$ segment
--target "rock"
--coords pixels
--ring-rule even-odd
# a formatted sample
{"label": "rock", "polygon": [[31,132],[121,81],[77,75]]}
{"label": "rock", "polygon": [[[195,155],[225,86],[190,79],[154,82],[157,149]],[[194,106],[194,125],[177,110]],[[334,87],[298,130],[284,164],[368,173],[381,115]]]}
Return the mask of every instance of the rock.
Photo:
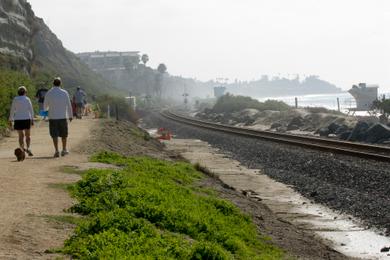
{"label": "rock", "polygon": [[275,129],[280,127],[283,125],[280,123],[275,122],[277,123],[273,123],[270,128],[273,129]]}
{"label": "rock", "polygon": [[322,137],[328,137],[328,136],[330,133],[329,129],[327,128],[322,128],[318,130],[318,134]]}
{"label": "rock", "polygon": [[339,139],[344,140],[348,140],[348,139],[352,132],[351,131],[347,131],[339,135]]}
{"label": "rock", "polygon": [[204,110],[204,114],[212,114],[213,112],[214,111],[210,108],[205,108]]}
{"label": "rock", "polygon": [[367,131],[369,127],[368,123],[362,121],[358,121],[347,140],[352,141],[364,141],[366,138],[366,131]]}
{"label": "rock", "polygon": [[197,117],[202,118],[206,118],[206,113],[202,112],[204,113],[198,113],[194,116]]}
{"label": "rock", "polygon": [[390,252],[390,246],[388,247],[384,247],[379,251],[382,252]]}
{"label": "rock", "polygon": [[256,115],[260,112],[256,109],[245,109],[240,112],[241,116],[246,116],[252,118],[256,117]]}
{"label": "rock", "polygon": [[287,131],[298,130],[299,130],[299,126],[294,124],[291,125],[290,123],[287,127]]}
{"label": "rock", "polygon": [[377,144],[389,144],[390,140],[388,138],[384,138],[382,139],[381,139],[375,142]]}
{"label": "rock", "polygon": [[273,117],[274,118],[280,115],[281,113],[280,111],[268,110],[264,110],[260,112],[258,112],[260,113],[256,116],[269,118]]}
{"label": "rock", "polygon": [[278,127],[277,130],[276,128],[277,132],[283,133],[287,131],[287,128],[284,126],[280,126],[282,127]]}
{"label": "rock", "polygon": [[305,131],[312,132],[316,131],[315,127],[311,126],[307,126],[303,128],[302,131]]}
{"label": "rock", "polygon": [[383,114],[379,116],[379,122],[383,124],[388,124],[388,117],[384,114]]}
{"label": "rock", "polygon": [[349,131],[349,127],[347,125],[343,124],[341,125],[335,130],[334,134],[339,135],[347,131]]}
{"label": "rock", "polygon": [[244,110],[237,112],[236,112],[229,114],[229,119],[232,119],[236,121],[237,122],[242,123],[247,126],[250,125],[251,125],[256,121],[259,111],[255,109],[244,109]]}
{"label": "rock", "polygon": [[302,117],[298,116],[299,117],[294,117],[290,122],[287,127],[294,125],[300,127],[304,126],[304,121]]}
{"label": "rock", "polygon": [[390,138],[390,129],[388,126],[378,123],[370,127],[366,132],[367,137],[366,137],[365,141],[371,143],[376,143],[381,140],[384,141],[389,138]]}
{"label": "rock", "polygon": [[328,126],[329,132],[330,133],[336,133],[336,130],[341,127],[341,125],[337,123],[334,122],[332,123]]}
{"label": "rock", "polygon": [[251,118],[247,118],[244,123],[245,126],[253,125],[253,124],[255,121],[255,119]]}

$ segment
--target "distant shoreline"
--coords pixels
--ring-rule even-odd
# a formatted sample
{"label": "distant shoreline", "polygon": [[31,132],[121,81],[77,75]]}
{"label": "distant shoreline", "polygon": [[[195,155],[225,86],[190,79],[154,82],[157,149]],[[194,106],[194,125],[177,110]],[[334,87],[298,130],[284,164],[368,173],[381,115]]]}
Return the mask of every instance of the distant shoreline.
{"label": "distant shoreline", "polygon": [[289,93],[281,94],[283,93],[272,95],[256,96],[253,96],[257,99],[263,99],[282,98],[288,98],[293,97],[291,98],[306,96],[318,96],[335,95],[344,94],[348,94],[348,92],[343,90],[343,91],[336,92],[332,92],[310,93],[297,93],[293,94]]}
{"label": "distant shoreline", "polygon": [[328,109],[334,110],[338,110],[337,98],[339,101],[341,111],[349,111],[347,110],[356,106],[355,100],[347,91],[340,91],[342,92],[332,93],[313,94],[297,95],[291,95],[267,97],[261,97],[255,96],[254,98],[262,102],[263,102],[269,99],[282,101],[286,103],[291,106],[295,106],[295,98],[299,99],[298,100],[298,107],[324,107]]}

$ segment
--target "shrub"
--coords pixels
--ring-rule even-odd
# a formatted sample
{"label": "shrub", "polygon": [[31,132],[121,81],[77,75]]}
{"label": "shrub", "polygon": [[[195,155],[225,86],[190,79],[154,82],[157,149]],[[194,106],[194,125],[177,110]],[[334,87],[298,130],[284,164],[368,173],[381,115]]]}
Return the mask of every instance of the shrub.
{"label": "shrub", "polygon": [[4,121],[0,125],[0,127],[4,127],[4,123],[8,118],[10,111],[11,104],[13,99],[17,94],[17,89],[22,85],[26,87],[28,91],[28,95],[33,102],[34,98],[36,89],[33,83],[30,79],[28,75],[23,73],[4,69],[0,69],[0,121]]}
{"label": "shrub", "polygon": [[256,109],[260,111],[269,110],[284,111],[290,108],[287,104],[281,101],[272,100],[268,100],[264,102],[260,102],[250,97],[242,96],[235,96],[230,94],[226,94],[218,99],[212,110],[213,112],[218,113],[226,112],[228,113],[250,108]]}
{"label": "shrub", "polygon": [[331,114],[342,115],[342,113],[338,111],[334,110],[331,110],[324,107],[305,107],[305,110],[311,113],[322,113]]}
{"label": "shrub", "polygon": [[116,115],[116,108],[118,111],[118,118],[123,120],[127,120],[134,123],[138,123],[139,117],[135,111],[132,108],[125,98],[117,97],[115,96],[103,95],[95,98],[95,108],[97,105],[100,109],[100,112],[103,113],[102,116],[107,116],[108,110],[108,104],[110,107],[110,115],[113,117],[117,116]]}

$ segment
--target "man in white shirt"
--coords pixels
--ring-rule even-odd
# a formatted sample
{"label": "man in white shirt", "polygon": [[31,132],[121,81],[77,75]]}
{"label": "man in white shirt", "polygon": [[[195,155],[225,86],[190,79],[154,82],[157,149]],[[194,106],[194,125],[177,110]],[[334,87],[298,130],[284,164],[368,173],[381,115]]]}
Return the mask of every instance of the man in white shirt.
{"label": "man in white shirt", "polygon": [[52,137],[55,151],[54,157],[59,157],[60,155],[58,147],[58,138],[61,137],[62,143],[62,148],[61,156],[65,156],[69,153],[67,149],[68,125],[67,120],[72,121],[73,117],[73,113],[71,104],[68,92],[61,88],[61,78],[56,78],[53,82],[53,87],[47,93],[45,97],[44,104],[44,109],[49,111],[48,115],[49,117],[49,124],[50,136]]}

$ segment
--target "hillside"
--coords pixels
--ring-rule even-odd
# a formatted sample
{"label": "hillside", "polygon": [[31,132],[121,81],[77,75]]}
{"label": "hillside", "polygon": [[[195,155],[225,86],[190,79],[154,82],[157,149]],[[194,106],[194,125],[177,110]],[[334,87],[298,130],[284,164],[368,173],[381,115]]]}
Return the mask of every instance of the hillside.
{"label": "hillside", "polygon": [[[111,84],[88,68],[75,54],[65,49],[62,43],[58,38],[48,27],[43,20],[35,16],[31,6],[26,0],[2,0],[0,3],[0,67],[15,70],[22,71],[29,74],[38,85],[49,85],[53,77],[59,75],[63,80],[65,88],[72,90],[78,86],[83,86],[89,93],[99,94],[112,92]],[[117,89],[113,92],[119,92]]]}
{"label": "hillside", "polygon": [[272,97],[296,95],[321,94],[332,93],[337,93],[341,92],[341,89],[335,85],[331,83],[321,79],[317,76],[312,75],[300,80],[299,75],[295,79],[291,79],[276,77],[270,78],[264,74],[261,79],[255,80],[248,82],[235,82],[226,86],[228,92],[235,94],[245,95],[259,97]]}

